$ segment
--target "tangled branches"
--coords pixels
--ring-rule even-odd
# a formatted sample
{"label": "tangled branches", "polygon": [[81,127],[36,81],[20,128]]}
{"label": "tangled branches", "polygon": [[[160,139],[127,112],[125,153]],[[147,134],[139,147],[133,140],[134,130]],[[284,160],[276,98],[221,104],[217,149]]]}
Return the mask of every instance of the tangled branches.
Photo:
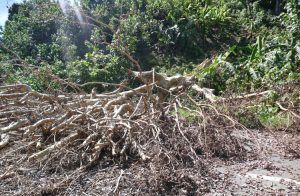
{"label": "tangled branches", "polygon": [[[92,168],[97,167],[105,168],[113,164],[117,163],[127,167],[133,162],[140,161],[147,163],[150,170],[145,171],[144,175],[154,175],[152,187],[153,191],[159,189],[162,193],[168,190],[173,193],[178,193],[179,187],[171,182],[175,180],[185,181],[188,191],[200,192],[201,183],[197,182],[201,178],[183,177],[176,176],[173,172],[178,170],[204,171],[203,175],[208,175],[205,169],[203,158],[216,156],[222,158],[244,158],[247,151],[242,143],[245,139],[234,136],[232,132],[236,129],[244,129],[244,127],[228,116],[220,112],[215,106],[205,103],[197,103],[186,91],[193,86],[201,95],[212,98],[210,90],[203,90],[199,87],[196,88],[192,78],[183,76],[169,77],[153,72],[133,73],[136,77],[140,78],[145,84],[134,89],[124,90],[126,88],[120,88],[110,93],[98,94],[94,91],[90,94],[44,94],[34,91],[28,86],[23,84],[2,86],[0,97],[0,128],[1,140],[0,147],[4,153],[3,158],[9,159],[18,150],[25,150],[26,156],[22,159],[30,163],[53,164],[63,168],[77,168],[77,171],[87,171]],[[148,181],[144,179],[143,174],[139,173],[136,177],[135,186],[149,187]],[[113,189],[115,193],[123,185],[119,184],[123,174],[120,174],[117,186]],[[24,147],[15,149],[17,144]],[[162,174],[161,167],[166,169]]]}

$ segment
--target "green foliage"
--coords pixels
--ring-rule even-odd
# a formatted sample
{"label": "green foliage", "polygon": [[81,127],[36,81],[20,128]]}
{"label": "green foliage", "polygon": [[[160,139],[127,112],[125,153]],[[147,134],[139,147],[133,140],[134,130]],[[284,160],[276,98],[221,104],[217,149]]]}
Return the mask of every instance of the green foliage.
{"label": "green foliage", "polygon": [[189,110],[188,110],[184,108],[179,108],[178,111],[180,117],[186,120],[191,123],[195,122],[195,120],[196,122],[198,118],[198,114],[196,112]]}
{"label": "green foliage", "polygon": [[[299,64],[300,58],[300,35],[299,12],[296,1],[284,1],[284,11],[277,17],[274,11],[274,4],[265,1],[231,0],[227,1],[207,0],[130,0],[126,1],[116,0],[80,0],[82,18],[84,23],[79,23],[74,9],[63,12],[56,1],[38,0],[28,0],[20,4],[13,4],[1,40],[4,45],[29,63],[48,68],[55,74],[63,78],[67,78],[78,83],[93,81],[118,82],[128,77],[127,69],[137,69],[135,64],[129,60],[128,55],[139,61],[143,70],[149,70],[154,67],[158,70],[172,74],[181,73],[194,75],[206,86],[215,89],[217,93],[231,90],[238,92],[252,91],[263,86],[300,78]],[[43,78],[36,78],[12,65],[7,75],[13,75],[20,76],[19,80],[29,83],[36,83],[35,88],[45,90]],[[215,56],[210,65],[203,68],[196,66],[200,61]],[[14,58],[8,51],[0,51],[5,58],[1,60],[7,63],[8,59]],[[9,79],[5,82],[15,82],[16,80]]]}
{"label": "green foliage", "polygon": [[[244,92],[245,91],[252,91],[263,86],[273,85],[276,83],[283,83],[287,81],[300,79],[300,70],[299,66],[300,60],[299,45],[300,43],[299,34],[295,33],[300,31],[299,15],[299,11],[292,6],[292,3],[287,3],[286,6],[287,12],[280,15],[279,17],[273,18],[271,22],[275,23],[273,28],[266,29],[263,25],[260,30],[257,30],[256,42],[248,44],[244,46],[239,45],[235,45],[228,49],[225,53],[214,59],[211,65],[198,73],[198,78],[202,80],[204,84],[208,84],[213,88],[219,91],[224,91],[224,89]],[[276,27],[277,23],[281,25],[281,30]]]}
{"label": "green foliage", "polygon": [[279,109],[276,107],[269,106],[267,107],[261,107],[258,113],[258,117],[263,126],[264,126],[271,129],[285,129],[292,125],[293,121],[288,113],[284,112],[278,112]]}
{"label": "green foliage", "polygon": [[52,73],[51,69],[53,68],[48,65],[43,65],[39,71],[31,72],[33,71],[24,70],[23,68],[9,64],[2,64],[0,67],[1,79],[5,80],[3,81],[0,80],[0,84],[1,82],[12,83],[20,83],[29,85],[34,89],[40,91],[50,90],[55,89],[59,89],[60,85],[56,82],[51,80],[50,76],[49,78],[49,73]]}
{"label": "green foliage", "polygon": [[86,48],[84,44],[84,37],[89,37],[89,29],[82,29],[80,25],[74,21],[76,17],[72,16],[65,18],[62,13],[59,6],[56,2],[44,0],[29,0],[31,1],[26,1],[20,4],[14,4],[10,10],[9,20],[6,23],[2,40],[5,46],[18,54],[21,58],[26,59],[31,63],[38,64],[43,61],[50,63],[53,63],[57,60],[61,60],[68,61],[73,60],[77,56],[82,56],[86,53]]}
{"label": "green foliage", "polygon": [[285,129],[291,126],[294,122],[291,116],[288,112],[280,111],[279,107],[278,106],[267,104],[263,104],[261,105],[253,105],[245,107],[244,106],[240,107],[236,113],[236,117],[240,123],[249,128],[254,128],[263,127],[271,129]]}
{"label": "green foliage", "polygon": [[173,0],[169,1],[163,0],[133,0],[127,1],[113,0],[101,1],[87,0],[81,1],[84,24],[79,24],[75,11],[68,11],[68,16],[64,15],[57,2],[51,2],[44,0],[30,0],[23,3],[13,5],[3,33],[3,42],[5,46],[15,52],[22,58],[28,62],[37,65],[45,63],[52,64],[55,73],[80,83],[99,80],[104,81],[116,82],[126,78],[126,69],[137,69],[128,60],[127,54],[138,60],[143,70],[148,70],[153,67],[170,69],[204,57],[211,54],[207,51],[220,45],[215,41],[227,38],[230,24],[229,14],[224,1],[186,0]]}
{"label": "green foliage", "polygon": [[77,60],[73,62],[67,67],[68,77],[72,79],[78,83],[83,83],[93,81],[102,81],[115,83],[113,82],[119,82],[123,79],[125,74],[127,73],[127,69],[129,66],[128,62],[125,61],[116,55],[106,54],[106,55],[100,52],[94,52],[85,54],[85,59]]}
{"label": "green foliage", "polygon": [[270,91],[270,92],[266,94],[258,100],[251,102],[245,105],[241,104],[239,107],[235,108],[233,113],[240,123],[249,128],[263,128],[263,127],[271,129],[286,129],[291,127],[296,122],[294,117],[292,113],[288,110],[284,110],[280,107],[279,107],[278,103],[283,102],[292,102],[296,103],[298,98],[294,93],[286,93],[285,95],[281,96],[274,91]]}
{"label": "green foliage", "polygon": [[164,52],[170,52],[180,54],[188,57],[197,58],[204,56],[204,50],[208,47],[205,45],[211,45],[206,39],[216,39],[215,37],[211,36],[213,32],[216,35],[221,34],[225,37],[225,25],[229,25],[229,17],[222,1],[218,1],[188,0],[184,1],[180,0],[174,0],[170,1],[153,1],[147,9],[150,21],[152,21],[157,24],[158,29],[154,29],[151,33],[157,36],[158,41],[157,46]]}

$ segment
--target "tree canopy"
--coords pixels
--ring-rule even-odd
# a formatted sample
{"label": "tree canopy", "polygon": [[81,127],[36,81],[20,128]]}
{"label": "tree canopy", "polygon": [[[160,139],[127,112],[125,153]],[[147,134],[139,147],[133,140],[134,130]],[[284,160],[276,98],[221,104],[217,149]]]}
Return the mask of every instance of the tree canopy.
{"label": "tree canopy", "polygon": [[[1,60],[5,62],[7,74],[5,80],[9,82],[21,80],[43,90],[43,81],[37,81],[36,76],[29,74],[23,74],[24,70],[17,67],[12,62],[8,62],[13,52],[28,63],[44,67],[63,78],[67,78],[78,83],[93,81],[118,82],[129,77],[128,69],[137,70],[137,62],[142,70],[156,69],[168,73],[193,74],[204,84],[213,88],[220,92],[230,88],[246,91],[274,82],[280,82],[288,80],[299,79],[299,6],[297,1],[270,1],[266,0],[254,1],[245,0],[241,1],[233,0],[228,1],[206,0],[131,0],[127,1],[115,0],[91,0],[65,1],[30,0],[17,4],[13,4],[9,10],[9,16],[2,34],[1,44],[11,51],[1,49]],[[197,65],[206,59],[210,59],[211,63],[203,69]]]}

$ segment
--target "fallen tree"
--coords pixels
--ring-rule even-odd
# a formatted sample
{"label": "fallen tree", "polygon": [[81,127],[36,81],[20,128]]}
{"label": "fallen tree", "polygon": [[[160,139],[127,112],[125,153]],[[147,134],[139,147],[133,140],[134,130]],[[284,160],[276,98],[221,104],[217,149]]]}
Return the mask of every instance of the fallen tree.
{"label": "fallen tree", "polygon": [[[0,149],[4,153],[2,158],[8,161],[11,156],[21,150],[26,152],[24,159],[27,163],[46,165],[50,162],[57,165],[75,165],[77,172],[86,171],[112,160],[124,164],[130,164],[133,160],[147,162],[154,167],[150,172],[163,172],[158,168],[166,168],[166,174],[158,174],[152,180],[170,181],[164,178],[170,176],[176,180],[184,181],[187,187],[198,187],[205,186],[196,183],[197,178],[189,178],[183,179],[174,174],[174,167],[185,172],[188,164],[192,171],[204,171],[203,158],[211,157],[243,159],[248,156],[249,149],[246,149],[244,144],[247,138],[242,138],[232,134],[234,130],[248,131],[244,126],[217,107],[226,100],[232,101],[263,96],[266,92],[231,98],[221,98],[214,95],[212,89],[202,88],[197,85],[193,77],[177,76],[169,77],[153,71],[147,72],[132,72],[131,74],[145,84],[133,89],[126,86],[125,82],[121,84],[113,84],[119,88],[109,93],[97,93],[94,88],[91,93],[66,93],[62,94],[40,93],[33,90],[28,86],[23,84],[0,86]],[[137,186],[148,186],[145,179],[139,174],[134,177]],[[88,85],[102,85],[101,81],[80,85],[71,84],[76,90]],[[12,177],[17,174],[9,170],[0,176],[3,180]],[[118,178],[113,192],[118,191],[123,173]],[[190,89],[197,92],[194,98],[188,94]],[[65,182],[59,182],[54,187],[65,186]],[[258,146],[253,145],[251,152],[258,150]],[[152,185],[153,191],[162,185]],[[202,101],[195,101],[202,97]],[[16,148],[15,144],[22,145]]]}
{"label": "fallen tree", "polygon": [[[4,86],[0,87],[3,92],[0,94],[1,108],[1,125],[0,130],[2,134],[17,133],[21,133],[28,138],[37,137],[36,135],[40,135],[39,144],[43,146],[41,152],[38,148],[34,153],[29,155],[29,160],[42,160],[50,156],[55,151],[60,151],[68,146],[81,141],[78,146],[81,150],[88,148],[91,153],[82,158],[95,162],[104,149],[109,148],[113,156],[125,154],[130,149],[137,153],[142,160],[149,158],[151,153],[143,146],[148,143],[147,139],[156,138],[167,131],[162,129],[164,119],[168,119],[175,125],[167,128],[171,131],[179,131],[186,141],[186,145],[190,145],[186,135],[183,130],[178,109],[184,107],[180,100],[180,96],[186,96],[186,90],[192,86],[196,86],[193,77],[176,76],[168,77],[150,70],[149,72],[132,72],[133,75],[145,83],[145,85],[122,92],[119,90],[114,93],[98,94],[94,92],[90,94],[79,94],[59,95],[43,94],[32,90],[29,86],[21,84]],[[211,91],[206,91],[199,87],[195,88],[211,100]],[[198,125],[206,126],[205,122],[209,116],[202,115]],[[49,143],[49,138],[55,137],[60,141],[53,141],[53,144]],[[143,141],[140,141],[142,135],[148,135]],[[228,117],[224,119],[233,122],[235,121]],[[174,88],[180,88],[176,95]],[[200,107],[198,113],[204,113]],[[173,100],[169,101],[171,95]],[[214,115],[221,115],[218,112]],[[4,141],[6,146],[8,141]],[[153,136],[149,136],[150,132]],[[174,111],[176,115],[172,114]]]}

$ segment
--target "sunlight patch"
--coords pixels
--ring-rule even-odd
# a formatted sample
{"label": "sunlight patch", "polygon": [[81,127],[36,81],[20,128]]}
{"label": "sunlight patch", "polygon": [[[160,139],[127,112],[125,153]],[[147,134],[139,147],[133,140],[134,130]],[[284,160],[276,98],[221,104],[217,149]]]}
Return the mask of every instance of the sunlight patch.
{"label": "sunlight patch", "polygon": [[74,11],[77,18],[80,22],[81,23],[83,23],[83,19],[80,11],[80,2],[76,0],[59,0],[59,3],[60,7],[62,10],[65,16],[69,15],[71,11]]}

